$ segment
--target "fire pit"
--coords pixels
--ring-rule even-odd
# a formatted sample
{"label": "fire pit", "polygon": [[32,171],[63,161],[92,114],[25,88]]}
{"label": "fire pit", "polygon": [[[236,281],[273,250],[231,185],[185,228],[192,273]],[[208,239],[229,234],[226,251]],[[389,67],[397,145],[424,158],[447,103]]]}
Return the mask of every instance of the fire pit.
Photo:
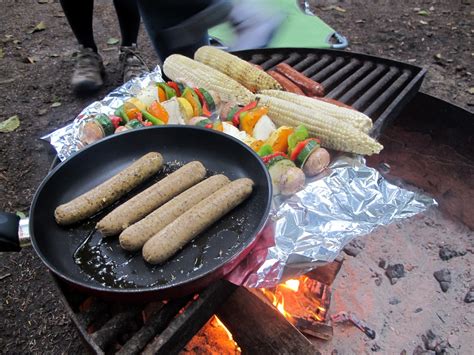
{"label": "fire pit", "polygon": [[[248,353],[256,349],[269,352],[284,348],[289,352],[314,352],[313,343],[302,334],[329,340],[334,333],[328,314],[331,296],[331,285],[341,266],[341,260],[296,279],[290,279],[272,289],[251,290],[221,281],[214,284],[199,294],[185,298],[145,304],[130,305],[107,303],[99,299],[82,296],[69,290],[57,280],[58,286],[71,317],[88,345],[96,353],[167,353],[180,351],[210,319],[214,327],[226,327],[241,350]],[[349,104],[374,118],[375,124],[372,134],[377,138],[416,93],[425,72],[419,68],[400,63],[367,56],[334,51],[296,50],[241,51],[240,56],[267,69],[281,62],[286,62],[321,83],[327,88],[328,96]]]}

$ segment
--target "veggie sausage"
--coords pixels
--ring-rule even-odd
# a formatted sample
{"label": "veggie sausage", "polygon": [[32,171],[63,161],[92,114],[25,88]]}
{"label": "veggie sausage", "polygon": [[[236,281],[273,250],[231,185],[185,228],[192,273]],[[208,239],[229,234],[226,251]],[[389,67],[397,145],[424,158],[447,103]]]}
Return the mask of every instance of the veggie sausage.
{"label": "veggie sausage", "polygon": [[119,238],[121,247],[124,249],[131,251],[139,250],[145,243],[150,238],[189,209],[230,182],[228,178],[224,175],[215,175],[190,188],[168,202],[141,220],[127,228],[120,234]]}
{"label": "veggie sausage", "polygon": [[347,108],[348,109],[355,110],[353,107],[343,103],[337,100],[325,97],[312,96],[313,99],[317,99],[317,100],[333,104],[339,107]]}
{"label": "veggie sausage", "polygon": [[199,162],[195,161],[187,164],[171,174],[156,183],[116,208],[97,223],[96,228],[105,236],[115,235],[119,233],[177,195],[205,178],[206,168]]}
{"label": "veggie sausage", "polygon": [[160,153],[154,152],[150,152],[142,157],[114,176],[91,190],[77,197],[71,201],[61,205],[56,208],[54,214],[57,223],[61,225],[67,225],[75,223],[85,219],[93,215],[111,204],[159,171],[163,164],[163,159]]}
{"label": "veggie sausage", "polygon": [[307,77],[293,68],[289,65],[285,63],[279,63],[275,68],[277,72],[278,72],[293,82],[301,88],[307,95],[312,96],[324,96],[324,90],[323,86],[319,83]]}
{"label": "veggie sausage", "polygon": [[285,90],[286,91],[301,95],[304,95],[304,92],[295,84],[284,76],[277,72],[272,70],[266,72],[277,81]]}
{"label": "veggie sausage", "polygon": [[243,178],[234,181],[226,185],[201,202],[190,209],[155,235],[145,243],[142,251],[144,259],[151,264],[156,264],[163,263],[177,252],[183,246],[249,197],[252,191],[253,185],[253,181],[247,178]]}

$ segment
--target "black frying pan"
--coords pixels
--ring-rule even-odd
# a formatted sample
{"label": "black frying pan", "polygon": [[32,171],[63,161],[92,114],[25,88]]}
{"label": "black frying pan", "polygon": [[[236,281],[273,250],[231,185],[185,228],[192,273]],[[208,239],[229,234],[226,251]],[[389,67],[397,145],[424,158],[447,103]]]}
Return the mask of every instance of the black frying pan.
{"label": "black frying pan", "polygon": [[[261,160],[250,148],[228,135],[207,129],[185,126],[173,126],[144,128],[115,135],[82,150],[58,166],[46,177],[35,194],[29,217],[29,228],[33,246],[42,261],[59,277],[88,292],[131,300],[180,296],[198,290],[231,271],[246,255],[265,225],[268,217],[271,201],[271,182],[268,172]],[[144,262],[140,252],[130,253],[121,249],[117,237],[103,239],[94,229],[95,222],[114,207],[112,206],[85,222],[71,227],[61,227],[55,222],[53,212],[57,206],[87,191],[123,169],[133,161],[151,151],[159,151],[167,162],[171,162],[159,175],[121,200],[121,202],[185,163],[195,160],[201,161],[211,173],[225,173],[231,180],[249,176],[255,183],[255,188],[250,198],[185,247],[162,266],[152,266]],[[10,225],[3,214],[0,218],[0,235],[9,234],[4,229]],[[17,227],[11,229],[9,237],[16,238]]]}

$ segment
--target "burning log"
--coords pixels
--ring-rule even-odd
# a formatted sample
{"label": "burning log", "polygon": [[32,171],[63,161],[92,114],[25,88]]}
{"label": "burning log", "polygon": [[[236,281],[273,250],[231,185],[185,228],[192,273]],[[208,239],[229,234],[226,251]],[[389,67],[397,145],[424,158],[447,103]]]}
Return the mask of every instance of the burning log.
{"label": "burning log", "polygon": [[311,319],[294,317],[296,322],[295,326],[298,330],[307,335],[319,338],[324,340],[328,340],[332,339],[333,335],[333,327],[325,323],[315,321]]}
{"label": "burning log", "polygon": [[295,353],[312,354],[320,354],[314,347],[313,344],[279,313],[275,312],[275,308],[245,288],[241,287],[234,292],[225,305],[218,309],[217,315],[233,335],[234,339],[245,352],[250,354],[255,353],[263,354],[286,353],[291,354]]}

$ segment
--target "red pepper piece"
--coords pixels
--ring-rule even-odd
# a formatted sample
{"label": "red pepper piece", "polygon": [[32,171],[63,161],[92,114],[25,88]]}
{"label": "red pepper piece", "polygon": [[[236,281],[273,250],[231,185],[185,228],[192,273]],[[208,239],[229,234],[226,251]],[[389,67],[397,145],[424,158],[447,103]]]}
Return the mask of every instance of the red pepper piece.
{"label": "red pepper piece", "polygon": [[113,115],[111,115],[110,118],[110,120],[114,126],[114,128],[115,128],[119,127],[123,120],[121,117]]}
{"label": "red pepper piece", "polygon": [[153,126],[153,123],[149,121],[145,121],[143,124],[145,125],[143,126]]}
{"label": "red pepper piece", "polygon": [[312,140],[316,141],[320,146],[320,140],[316,138],[310,138],[308,139],[307,139],[298,143],[295,147],[291,153],[290,158],[293,161],[295,161],[308,142]]}
{"label": "red pepper piece", "polygon": [[203,127],[208,128],[213,128],[213,124],[209,123],[210,124],[207,124]]}
{"label": "red pepper piece", "polygon": [[240,123],[240,114],[243,112],[248,111],[253,109],[257,106],[258,102],[259,101],[253,101],[236,112],[233,117],[232,121],[234,125],[238,127]]}
{"label": "red pepper piece", "polygon": [[197,88],[195,88],[193,89],[199,98],[202,108],[202,115],[207,117],[211,117],[212,114],[211,113],[208,107],[207,101],[205,99],[203,95],[199,89]]}
{"label": "red pepper piece", "polygon": [[285,153],[281,152],[278,152],[262,157],[263,162],[266,164],[272,159],[278,156],[282,156],[287,158],[287,155]]}
{"label": "red pepper piece", "polygon": [[179,97],[181,96],[181,91],[179,90],[179,86],[174,82],[171,81],[167,82],[167,85],[174,89],[176,93],[176,96]]}

